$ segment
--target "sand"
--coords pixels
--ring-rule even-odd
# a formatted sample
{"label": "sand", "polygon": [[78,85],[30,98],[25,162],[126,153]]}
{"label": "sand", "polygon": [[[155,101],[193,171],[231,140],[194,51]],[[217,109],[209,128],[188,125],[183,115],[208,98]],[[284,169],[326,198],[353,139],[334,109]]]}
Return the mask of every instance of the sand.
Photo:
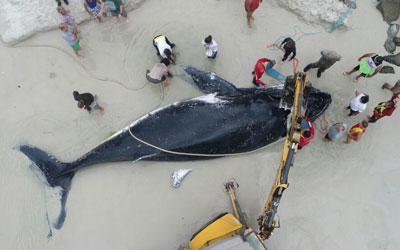
{"label": "sand", "polygon": [[[351,19],[350,29],[328,34],[322,26],[303,23],[291,12],[281,8],[275,2],[265,1],[254,14],[256,20],[252,29],[248,29],[242,1],[214,0],[147,0],[137,9],[129,13],[130,23],[119,22],[116,26],[110,17],[101,25],[92,21],[79,26],[85,59],[80,62],[72,56],[72,51],[61,38],[58,30],[42,33],[20,44],[24,46],[39,45],[54,45],[62,50],[44,47],[8,48],[0,45],[1,110],[0,137],[1,160],[0,175],[0,249],[78,250],[111,249],[125,250],[176,249],[180,245],[187,244],[192,234],[221,212],[231,211],[230,202],[222,184],[234,177],[240,184],[238,194],[242,208],[247,213],[251,227],[257,228],[256,221],[267,197],[278,166],[282,144],[276,143],[259,152],[243,156],[222,158],[217,160],[173,163],[157,162],[120,163],[96,165],[82,170],[75,175],[67,204],[67,217],[62,229],[48,239],[44,186],[29,167],[30,161],[12,147],[25,143],[34,144],[65,162],[74,160],[101,142],[110,131],[118,130],[154,108],[203,94],[181,79],[174,77],[163,95],[159,86],[147,84],[143,73],[158,60],[151,42],[154,36],[163,33],[177,44],[178,65],[189,65],[214,72],[239,87],[251,87],[251,70],[259,57],[281,58],[281,53],[264,48],[282,35],[292,35],[296,24],[305,32],[321,32],[314,35],[302,37],[297,43],[300,70],[309,62],[317,61],[321,49],[334,49],[342,55],[342,60],[317,79],[315,70],[310,70],[309,77],[314,86],[332,94],[333,102],[327,113],[329,123],[344,121],[351,126],[367,116],[377,103],[388,99],[392,94],[379,88],[384,81],[393,83],[399,75],[378,75],[355,84],[340,73],[355,66],[358,56],[368,52],[386,54],[383,47],[387,26],[371,1],[360,1]],[[290,187],[285,193],[279,208],[281,226],[266,244],[269,249],[399,249],[400,172],[398,151],[400,144],[395,130],[400,121],[400,114],[396,113],[370,126],[361,142],[343,146],[338,143],[324,144],[321,133],[305,148],[296,155],[295,165],[290,174]],[[95,92],[105,109],[103,118],[99,113],[88,114],[77,108],[72,96],[72,90]],[[356,117],[348,118],[343,110],[357,89],[371,95],[367,111]],[[211,33],[221,48],[216,61],[209,61],[205,56],[200,40]],[[193,168],[178,190],[170,187],[170,174],[180,168]],[[290,74],[291,66],[287,63],[276,67],[279,72]],[[94,79],[93,74],[100,78],[118,80],[125,85]],[[170,71],[176,72],[178,68],[173,66]]]}

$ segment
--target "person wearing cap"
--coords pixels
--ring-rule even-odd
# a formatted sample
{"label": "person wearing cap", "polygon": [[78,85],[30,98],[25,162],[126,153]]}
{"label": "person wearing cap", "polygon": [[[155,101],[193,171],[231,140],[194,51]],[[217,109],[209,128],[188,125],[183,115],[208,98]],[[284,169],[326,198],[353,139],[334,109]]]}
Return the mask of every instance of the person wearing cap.
{"label": "person wearing cap", "polygon": [[348,110],[350,110],[350,112],[348,116],[354,116],[366,110],[367,104],[369,100],[369,96],[363,93],[361,93],[358,91],[355,92],[355,97],[351,100],[350,104],[345,108]]}
{"label": "person wearing cap", "polygon": [[85,93],[79,94],[79,92],[77,91],[73,91],[73,95],[75,100],[78,101],[78,105],[77,103],[78,108],[82,109],[83,108],[87,110],[90,113],[92,109],[95,109],[100,110],[100,114],[103,115],[104,113],[104,108],[99,105],[98,104],[96,101],[96,95],[92,95],[91,93]]}
{"label": "person wearing cap", "polygon": [[270,59],[266,58],[262,58],[257,61],[257,62],[252,73],[254,75],[252,83],[257,87],[261,87],[268,88],[269,86],[268,84],[261,81],[261,77],[262,77],[266,69],[267,65],[267,63],[272,62]]}
{"label": "person wearing cap", "polygon": [[360,77],[365,77],[370,78],[379,73],[383,66],[382,64],[383,60],[383,58],[375,53],[369,53],[362,56],[357,60],[361,63],[355,67],[350,71],[346,72],[348,71],[343,72],[343,75],[350,75],[355,72],[359,70],[360,74],[356,76],[354,80],[352,81],[356,83]]}
{"label": "person wearing cap", "polygon": [[318,79],[324,71],[329,68],[336,62],[341,60],[341,57],[337,52],[329,50],[322,50],[321,53],[321,57],[318,62],[308,64],[304,69],[303,71],[306,72],[310,69],[314,68],[318,68],[317,75]]}
{"label": "person wearing cap", "polygon": [[343,136],[346,132],[347,126],[347,124],[343,122],[339,122],[339,123],[334,124],[330,127],[328,131],[325,135],[323,139],[323,141],[328,142],[332,142],[330,141],[336,140]]}

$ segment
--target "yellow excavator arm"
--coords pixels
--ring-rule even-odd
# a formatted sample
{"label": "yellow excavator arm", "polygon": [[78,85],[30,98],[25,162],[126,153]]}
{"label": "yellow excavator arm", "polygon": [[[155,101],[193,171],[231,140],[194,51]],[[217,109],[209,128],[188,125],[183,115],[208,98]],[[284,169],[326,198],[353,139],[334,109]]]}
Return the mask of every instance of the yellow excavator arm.
{"label": "yellow excavator arm", "polygon": [[283,150],[279,166],[275,180],[262,213],[257,220],[259,225],[259,236],[264,240],[268,239],[271,236],[274,229],[280,226],[279,221],[276,220],[277,210],[284,190],[288,188],[288,177],[290,168],[293,164],[294,156],[297,150],[297,147],[301,137],[302,115],[302,106],[306,104],[307,96],[305,89],[306,85],[306,73],[298,72],[293,79],[288,79],[285,84],[284,95],[282,99],[284,103],[280,105],[292,106],[291,123],[283,146]]}

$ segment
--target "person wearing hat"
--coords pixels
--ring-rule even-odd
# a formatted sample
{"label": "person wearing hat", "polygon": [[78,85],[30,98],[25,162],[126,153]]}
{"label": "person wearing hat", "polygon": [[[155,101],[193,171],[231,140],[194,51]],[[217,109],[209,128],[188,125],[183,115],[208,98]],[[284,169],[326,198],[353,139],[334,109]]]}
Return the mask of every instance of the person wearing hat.
{"label": "person wearing hat", "polygon": [[[379,73],[383,66],[383,64],[382,66],[383,58],[375,53],[369,53],[362,56],[357,60],[360,61],[360,64],[353,68],[351,71],[347,72],[343,72],[343,75],[350,75],[355,72],[359,70],[360,74],[356,76],[354,80],[352,81],[356,83],[360,77],[365,77],[370,78],[378,73]],[[365,61],[361,59],[366,58]]]}
{"label": "person wearing hat", "polygon": [[370,123],[374,123],[378,120],[386,116],[391,116],[395,109],[396,109],[399,98],[397,94],[394,94],[391,99],[392,100],[387,100],[389,101],[379,103],[374,109],[373,114],[372,116],[368,116],[369,120],[367,121]]}
{"label": "person wearing hat", "polygon": [[321,57],[317,62],[308,64],[303,70],[305,72],[306,72],[310,69],[314,68],[318,68],[317,75],[318,79],[324,71],[329,68],[336,62],[341,60],[341,57],[337,52],[329,50],[322,50],[321,53]]}
{"label": "person wearing hat", "polygon": [[81,109],[83,108],[87,110],[90,113],[92,109],[95,109],[100,110],[101,115],[105,114],[104,113],[104,108],[99,105],[98,104],[96,101],[96,95],[92,95],[91,93],[85,93],[79,94],[79,92],[77,91],[73,91],[73,95],[75,100],[79,102],[78,103],[77,106]]}

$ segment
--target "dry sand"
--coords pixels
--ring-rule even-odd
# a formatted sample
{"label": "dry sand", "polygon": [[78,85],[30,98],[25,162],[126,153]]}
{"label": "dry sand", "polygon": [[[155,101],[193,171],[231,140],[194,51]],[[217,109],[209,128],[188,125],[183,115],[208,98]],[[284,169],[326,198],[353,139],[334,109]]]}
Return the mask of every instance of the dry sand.
{"label": "dry sand", "polygon": [[[391,97],[390,93],[379,89],[383,81],[397,81],[397,75],[378,75],[355,84],[341,73],[356,65],[357,58],[368,51],[386,54],[383,47],[387,26],[371,1],[359,1],[357,10],[353,12],[351,29],[328,34],[321,26],[302,23],[294,14],[266,0],[255,13],[256,20],[253,29],[247,29],[243,1],[221,0],[149,0],[129,14],[131,22],[115,24],[111,18],[101,25],[92,21],[79,26],[85,59],[80,62],[72,56],[72,51],[60,37],[59,31],[45,32],[19,45],[55,45],[70,55],[53,48],[7,48],[0,45],[0,80],[2,84],[0,95],[0,139],[1,158],[0,177],[0,249],[72,250],[131,249],[140,250],[161,249],[172,250],[189,241],[191,235],[219,213],[232,210],[222,184],[233,177],[241,184],[238,194],[242,208],[248,215],[250,224],[256,228],[256,219],[261,211],[273,181],[280,157],[282,144],[277,143],[259,152],[239,157],[229,157],[207,161],[173,163],[151,162],[103,164],[83,169],[75,175],[67,204],[67,217],[62,229],[47,240],[48,227],[46,217],[44,186],[29,167],[30,161],[21,153],[11,148],[26,142],[39,147],[63,161],[72,161],[88,151],[104,139],[109,131],[119,129],[157,107],[203,94],[184,81],[174,76],[163,97],[160,87],[149,84],[136,92],[125,88],[139,88],[147,84],[143,73],[158,60],[151,42],[154,36],[163,33],[177,44],[178,65],[189,65],[214,72],[239,87],[250,87],[253,64],[261,57],[280,58],[281,53],[264,48],[280,36],[293,34],[293,25],[298,25],[306,32],[322,32],[315,35],[302,37],[297,46],[301,70],[308,62],[318,60],[321,49],[334,49],[342,55],[342,60],[317,79],[315,70],[310,71],[309,78],[314,86],[332,94],[333,102],[327,113],[329,123],[344,121],[351,126],[365,117],[377,103]],[[269,249],[344,249],[391,250],[400,249],[399,231],[400,191],[399,151],[400,145],[397,131],[400,115],[396,112],[392,117],[386,118],[371,126],[360,142],[344,146],[338,143],[324,144],[321,133],[303,150],[298,153],[290,177],[290,187],[286,192],[279,208],[281,226],[266,244]],[[95,92],[105,109],[103,118],[97,113],[90,115],[77,108],[72,96],[72,90]],[[348,118],[343,110],[356,90],[367,92],[371,98],[367,111],[356,117]],[[216,61],[209,61],[205,56],[201,41],[207,34],[212,34],[221,47]],[[172,170],[191,167],[194,171],[188,175],[179,189],[173,189],[169,183]],[[112,82],[96,80],[90,74],[123,82],[125,87]],[[289,63],[277,66],[277,70],[287,74],[291,72]],[[173,66],[170,71],[176,72],[177,68]]]}

